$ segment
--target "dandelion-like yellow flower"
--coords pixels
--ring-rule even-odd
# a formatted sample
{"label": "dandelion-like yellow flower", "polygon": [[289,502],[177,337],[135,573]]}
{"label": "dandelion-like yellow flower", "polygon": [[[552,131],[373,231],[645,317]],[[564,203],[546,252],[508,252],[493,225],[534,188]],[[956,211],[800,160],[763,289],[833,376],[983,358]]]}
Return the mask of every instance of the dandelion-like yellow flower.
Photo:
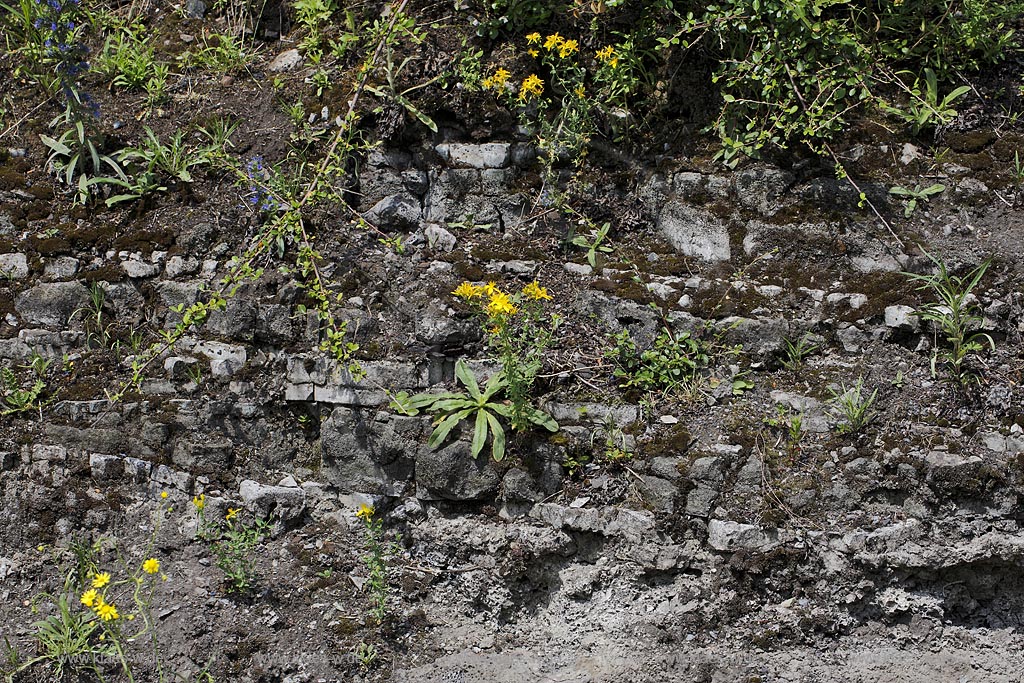
{"label": "dandelion-like yellow flower", "polygon": [[92,585],[93,588],[102,588],[110,583],[111,577],[108,572],[103,572],[98,574],[93,578]]}
{"label": "dandelion-like yellow flower", "polygon": [[488,313],[493,316],[508,315],[512,315],[516,313],[517,309],[513,304],[509,296],[502,292],[496,292],[491,298],[487,306]]}
{"label": "dandelion-like yellow flower", "polygon": [[194,496],[192,500],[193,505],[196,507],[197,511],[201,512],[204,510],[206,502],[205,499],[205,494],[201,494],[198,496]]}
{"label": "dandelion-like yellow flower", "polygon": [[528,298],[534,300],[551,300],[552,298],[545,287],[539,286],[539,283],[535,280],[524,287],[522,293]]}
{"label": "dandelion-like yellow flower", "polygon": [[231,520],[236,517],[240,509],[234,508],[229,508],[225,516],[225,520]]}
{"label": "dandelion-like yellow flower", "polygon": [[95,613],[104,621],[109,621],[118,619],[120,616],[115,605],[101,601],[95,608]]}
{"label": "dandelion-like yellow flower", "polygon": [[528,44],[538,44],[541,40],[541,35],[537,32],[533,32],[526,35],[526,39]]}
{"label": "dandelion-like yellow flower", "polygon": [[564,41],[559,47],[559,57],[564,58],[573,54],[578,51],[578,43],[575,39]]}
{"label": "dandelion-like yellow flower", "polygon": [[557,32],[546,37],[543,47],[548,50],[558,49],[565,41]]}
{"label": "dandelion-like yellow flower", "polygon": [[359,509],[356,513],[357,518],[365,520],[369,520],[373,517],[374,513],[374,507],[364,504],[362,504]]}
{"label": "dandelion-like yellow flower", "polygon": [[462,282],[452,293],[453,295],[467,301],[482,296],[484,288],[479,287],[467,282]]}
{"label": "dandelion-like yellow flower", "polygon": [[87,607],[93,607],[97,602],[103,600],[95,589],[90,589],[83,593],[80,599],[81,603]]}
{"label": "dandelion-like yellow flower", "polygon": [[169,494],[167,491],[162,491],[160,495],[161,498],[164,499],[168,498]]}
{"label": "dandelion-like yellow flower", "polygon": [[539,96],[543,91],[543,81],[535,74],[530,74],[522,83],[520,88],[519,97],[520,101],[526,101],[529,96]]}
{"label": "dandelion-like yellow flower", "polygon": [[148,574],[155,574],[159,572],[160,568],[160,564],[158,560],[154,558],[149,558],[143,562],[142,567],[143,571]]}

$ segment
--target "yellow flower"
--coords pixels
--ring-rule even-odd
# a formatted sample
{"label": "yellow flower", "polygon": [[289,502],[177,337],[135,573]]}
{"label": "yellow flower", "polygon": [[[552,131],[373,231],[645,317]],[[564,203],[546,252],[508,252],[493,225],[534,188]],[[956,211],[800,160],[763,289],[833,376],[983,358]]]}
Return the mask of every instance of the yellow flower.
{"label": "yellow flower", "polygon": [[95,589],[90,589],[82,594],[80,601],[84,605],[90,608],[99,601],[102,601],[102,598]]}
{"label": "yellow flower", "polygon": [[154,558],[149,558],[143,562],[142,567],[143,571],[149,574],[156,574],[160,569],[160,564],[158,560]]}
{"label": "yellow flower", "polygon": [[615,51],[613,47],[609,45],[602,49],[597,51],[595,55],[599,60],[607,62],[615,56]]}
{"label": "yellow flower", "polygon": [[482,288],[484,293],[489,297],[493,297],[496,293],[501,292],[494,281],[488,281]]}
{"label": "yellow flower", "polygon": [[235,508],[229,508],[227,513],[225,516],[225,520],[231,520],[237,516],[239,509]]}
{"label": "yellow flower", "polygon": [[539,77],[535,74],[530,74],[522,83],[520,88],[519,97],[521,101],[527,100],[529,95],[538,96],[543,92],[543,83]]}
{"label": "yellow flower", "polygon": [[201,494],[198,496],[193,497],[192,502],[195,507],[196,507],[197,511],[202,512],[205,507],[205,494]]}
{"label": "yellow flower", "polygon": [[481,296],[483,292],[483,288],[474,285],[468,282],[462,282],[452,293],[453,295],[467,301]]}
{"label": "yellow flower", "polygon": [[563,38],[556,32],[556,33],[549,35],[545,40],[543,47],[548,50],[557,49],[565,42]]}
{"label": "yellow flower", "polygon": [[559,45],[559,54],[560,58],[564,58],[578,51],[578,42],[575,40],[568,40]]}
{"label": "yellow flower", "polygon": [[522,293],[527,297],[533,300],[551,300],[552,298],[545,287],[540,287],[536,280],[523,287]]}
{"label": "yellow flower", "polygon": [[111,578],[110,574],[106,572],[103,572],[98,574],[93,578],[92,585],[93,588],[102,588],[110,583]]}
{"label": "yellow flower", "polygon": [[511,73],[507,70],[503,68],[499,68],[492,77],[495,87],[498,87],[505,84],[511,78]]}
{"label": "yellow flower", "polygon": [[528,44],[535,44],[539,43],[541,39],[541,35],[537,32],[533,32],[525,36]]}
{"label": "yellow flower", "polygon": [[493,85],[493,81],[491,77],[488,77],[483,80],[481,84],[484,89],[491,89]]}
{"label": "yellow flower", "polygon": [[374,507],[364,504],[362,504],[356,514],[357,518],[369,520],[373,517],[374,513]]}
{"label": "yellow flower", "polygon": [[513,304],[509,296],[502,292],[496,292],[491,298],[487,306],[488,313],[493,316],[506,315],[512,315],[516,313],[517,309]]}
{"label": "yellow flower", "polygon": [[585,89],[583,85],[578,85],[574,92],[577,97],[581,99],[585,98]]}
{"label": "yellow flower", "polygon": [[160,495],[161,498],[164,499],[168,498],[169,494],[167,491],[162,491]]}
{"label": "yellow flower", "polygon": [[102,602],[96,605],[95,610],[96,614],[104,621],[109,621],[118,619],[120,615],[113,604]]}
{"label": "yellow flower", "polygon": [[536,48],[532,48],[527,50],[527,52],[530,56],[535,58],[539,56],[539,52]]}

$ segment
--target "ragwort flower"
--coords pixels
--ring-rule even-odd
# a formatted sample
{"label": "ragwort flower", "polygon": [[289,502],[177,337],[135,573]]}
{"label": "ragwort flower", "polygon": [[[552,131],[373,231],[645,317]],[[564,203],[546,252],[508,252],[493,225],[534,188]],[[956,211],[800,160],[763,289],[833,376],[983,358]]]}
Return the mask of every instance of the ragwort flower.
{"label": "ragwort flower", "polygon": [[493,316],[508,315],[512,315],[516,313],[518,309],[514,305],[510,297],[506,294],[499,291],[494,294],[487,305],[487,310],[489,314]]}
{"label": "ragwort flower", "polygon": [[93,607],[96,603],[102,599],[98,592],[94,589],[90,589],[83,593],[80,599],[81,603],[87,607]]}
{"label": "ragwort flower", "polygon": [[95,613],[104,621],[109,621],[118,619],[120,616],[115,605],[105,602],[101,599],[94,609]]}
{"label": "ragwort flower", "polygon": [[110,583],[111,575],[107,572],[103,572],[96,575],[93,579],[92,583],[92,587],[97,589],[102,588]]}
{"label": "ragwort flower", "polygon": [[539,96],[543,91],[543,81],[535,74],[530,74],[521,84],[519,95],[519,100],[526,101],[529,96]]}
{"label": "ragwort flower", "polygon": [[453,295],[460,298],[468,301],[482,296],[483,292],[483,288],[472,284],[467,281],[463,281],[452,293]]}
{"label": "ragwort flower", "polygon": [[142,567],[143,571],[148,574],[155,574],[159,572],[160,568],[160,564],[158,560],[154,558],[149,558],[143,562]]}
{"label": "ragwort flower", "polygon": [[523,295],[532,300],[551,300],[552,298],[545,287],[541,287],[537,281],[535,280],[524,287],[522,291]]}

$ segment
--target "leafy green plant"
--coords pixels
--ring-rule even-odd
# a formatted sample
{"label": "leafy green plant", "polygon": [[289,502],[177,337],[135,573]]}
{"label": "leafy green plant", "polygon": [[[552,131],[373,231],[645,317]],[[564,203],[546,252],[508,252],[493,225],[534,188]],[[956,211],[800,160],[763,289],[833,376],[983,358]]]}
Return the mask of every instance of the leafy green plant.
{"label": "leafy green plant", "polygon": [[186,51],[179,56],[179,62],[187,68],[197,67],[210,70],[218,74],[223,75],[234,73],[247,69],[249,64],[257,57],[256,52],[245,46],[243,42],[228,34],[214,34],[208,38],[204,37],[203,47],[195,51]]}
{"label": "leafy green plant", "polygon": [[[895,107],[883,103],[883,108],[886,112],[896,115],[907,123],[912,135],[917,135],[927,127],[946,124],[957,116],[958,112],[952,107],[955,102],[971,90],[970,86],[959,86],[940,99],[937,77],[935,71],[926,67],[924,71],[925,76],[923,89],[920,78],[916,78],[912,86],[902,86],[902,81],[898,81],[909,95],[909,103],[904,107]],[[908,74],[910,72],[901,72],[897,77]]]}
{"label": "leafy green plant", "polygon": [[[150,79],[157,75],[157,64],[149,36],[143,37],[146,29],[141,25],[137,24],[123,28],[107,38],[103,47],[93,65],[93,70],[107,79],[113,87],[138,90],[146,88]],[[168,71],[164,70],[165,79]]]}
{"label": "leafy green plant", "polygon": [[374,517],[375,511],[372,506],[362,505],[357,513],[357,517],[363,522],[365,553],[361,558],[368,572],[367,585],[371,605],[370,612],[377,624],[382,624],[387,616],[390,591],[387,574],[388,566],[388,557],[395,551],[385,540],[382,521]]}
{"label": "leafy green plant", "polygon": [[[466,388],[466,392],[449,392],[438,394],[423,393],[411,397],[405,392],[397,393],[392,400],[392,408],[407,415],[416,415],[422,410],[440,414],[434,421],[435,428],[427,441],[429,447],[436,448],[442,445],[456,426],[464,420],[473,419],[472,457],[476,458],[483,449],[489,436],[492,444],[491,453],[494,461],[501,461],[504,457],[507,437],[498,417],[511,418],[511,406],[497,399],[498,394],[506,390],[508,385],[503,372],[494,373],[481,390],[472,372],[461,358],[456,364],[455,371],[456,379]],[[559,428],[552,418],[536,408],[529,412],[528,419],[533,423],[554,432]]]}
{"label": "leafy green plant", "polygon": [[109,348],[113,337],[112,332],[113,324],[106,324],[104,318],[104,310],[106,299],[106,290],[97,280],[89,285],[89,304],[75,310],[69,318],[69,322],[80,316],[84,320],[85,334],[85,342],[86,348]]}
{"label": "leafy green plant", "polygon": [[[722,98],[722,109],[709,129],[717,132],[723,145],[721,159],[734,164],[740,155],[755,156],[766,147],[784,147],[798,141],[822,152],[837,133],[845,129],[853,113],[878,105],[895,112],[918,129],[951,117],[951,104],[965,92],[959,87],[941,97],[938,84],[961,71],[1004,58],[1016,40],[1016,22],[1024,4],[977,0],[957,4],[955,9],[943,0],[914,0],[879,4],[855,0],[809,2],[788,0],[722,0],[689,11],[668,2],[666,29],[658,38],[661,50],[695,50],[697,46],[714,52],[717,64],[711,77]],[[903,83],[908,67],[924,73],[909,86]],[[907,94],[911,102],[904,107],[889,100]]]}
{"label": "leafy green plant", "polygon": [[599,452],[601,460],[611,465],[621,464],[632,460],[636,454],[627,435],[617,423],[609,412],[600,428],[592,432],[590,438],[590,445],[593,449],[596,441],[602,442]]}
{"label": "leafy green plant", "polygon": [[572,244],[587,250],[586,258],[591,267],[597,267],[597,257],[598,253],[607,254],[613,251],[611,247],[604,243],[607,237],[611,225],[608,221],[590,232],[590,240],[587,236],[581,235],[574,237],[571,241]]}
{"label": "leafy green plant", "polygon": [[781,362],[785,369],[795,372],[801,368],[805,359],[819,349],[813,339],[813,335],[806,333],[795,341],[788,338],[783,338],[783,351],[784,355]]}
{"label": "leafy green plant", "polygon": [[229,593],[244,593],[250,590],[255,579],[256,561],[255,550],[263,538],[268,534],[270,525],[267,520],[256,517],[249,523],[239,519],[240,508],[229,508],[223,520],[211,523],[206,517],[206,507],[205,494],[193,498],[193,504],[197,511],[198,523],[198,536],[207,542],[215,558],[215,564],[223,572]]}
{"label": "leafy green plant", "polygon": [[686,385],[695,381],[710,359],[709,350],[705,344],[687,332],[676,334],[665,326],[658,333],[650,347],[642,350],[638,348],[629,331],[625,329],[612,336],[613,345],[604,355],[615,364],[613,375],[619,382],[620,388],[644,392],[660,392],[667,395],[683,393]]}
{"label": "leafy green plant", "polygon": [[355,654],[361,670],[365,672],[370,670],[377,659],[379,655],[375,645],[364,642],[360,642],[356,650]]}
{"label": "leafy green plant", "polygon": [[299,43],[299,48],[309,56],[318,58],[322,53],[322,36],[324,29],[330,25],[331,17],[337,8],[335,0],[294,0],[292,7],[295,13],[296,22],[306,30],[306,34]]}
{"label": "leafy green plant", "polygon": [[936,183],[924,188],[917,184],[913,190],[900,186],[896,186],[890,189],[889,193],[893,195],[908,198],[904,207],[904,217],[910,217],[916,209],[919,201],[926,202],[930,197],[941,193],[945,190],[945,186],[940,183]]}
{"label": "leafy green plant", "polygon": [[30,410],[39,410],[41,419],[42,413],[42,405],[40,398],[47,385],[42,379],[36,378],[29,388],[23,388],[14,372],[9,368],[0,368],[0,391],[2,389],[3,401],[6,406],[0,410],[0,415],[8,415],[26,412]]}
{"label": "leafy green plant", "polygon": [[790,450],[799,450],[801,441],[803,437],[803,413],[791,413],[789,409],[782,405],[776,405],[776,411],[775,415],[765,418],[764,421],[766,425],[780,431],[785,438],[787,446]]}
{"label": "leafy green plant", "polygon": [[482,286],[463,281],[453,293],[471,306],[481,319],[481,326],[489,347],[495,351],[502,368],[502,377],[511,406],[511,422],[514,429],[523,431],[535,423],[535,410],[531,401],[531,394],[538,374],[542,367],[545,353],[562,321],[558,315],[545,313],[545,302],[552,299],[546,288],[533,281],[517,292],[507,293],[491,281]]}
{"label": "leafy green plant", "polygon": [[[179,130],[172,134],[165,144],[161,139],[147,126],[142,144],[136,147],[128,147],[118,153],[118,160],[132,175],[121,178],[105,177],[94,181],[119,186],[126,191],[106,198],[107,206],[144,198],[153,192],[164,192],[168,190],[168,181],[181,190],[195,181],[192,174],[195,169],[211,166],[215,160],[224,158],[224,147],[226,139],[211,138],[211,145],[198,147],[187,145],[184,140],[184,133]],[[225,132],[221,130],[212,132],[203,131],[208,137]]]}
{"label": "leafy green plant", "polygon": [[859,378],[856,384],[848,388],[845,383],[841,383],[838,389],[830,387],[831,403],[837,417],[843,420],[839,428],[840,433],[849,434],[857,433],[867,425],[874,416],[873,406],[877,396],[877,388],[869,396],[865,395],[863,387],[863,378]]}
{"label": "leafy green plant", "polygon": [[[412,93],[428,86],[442,77],[440,75],[404,88],[401,83],[402,74],[410,64],[419,57],[413,56],[404,56],[399,62],[396,48],[402,38],[406,39],[414,46],[420,45],[426,38],[426,34],[416,26],[415,19],[409,15],[402,14],[393,25],[394,31],[389,39],[384,42],[382,58],[383,79],[381,85],[367,85],[366,90],[380,98],[390,101],[398,105],[434,133],[439,129],[433,119],[414,104],[411,98]],[[384,24],[378,20],[370,29],[371,34],[383,30]],[[383,106],[374,110],[378,113],[383,112]]]}
{"label": "leafy green plant", "polygon": [[51,121],[51,128],[62,124],[70,126],[57,139],[41,133],[39,138],[50,151],[47,161],[49,167],[66,186],[75,189],[75,201],[82,204],[88,203],[92,195],[92,186],[111,179],[98,174],[114,171],[118,180],[127,181],[126,177],[118,162],[109,156],[100,153],[99,138],[89,132],[86,119],[73,114],[70,106],[65,114]]}
{"label": "leafy green plant", "polygon": [[928,274],[904,273],[908,278],[920,284],[918,290],[930,291],[937,301],[925,304],[914,312],[921,319],[933,323],[949,346],[941,348],[937,343],[932,355],[931,366],[932,375],[937,377],[937,367],[940,362],[948,368],[953,379],[962,386],[979,381],[979,377],[968,366],[969,361],[987,348],[995,351],[995,343],[991,336],[977,329],[983,318],[977,304],[973,302],[972,295],[990,265],[990,261],[984,262],[962,277],[951,274],[945,262],[925,251],[926,255],[936,267],[936,272]]}

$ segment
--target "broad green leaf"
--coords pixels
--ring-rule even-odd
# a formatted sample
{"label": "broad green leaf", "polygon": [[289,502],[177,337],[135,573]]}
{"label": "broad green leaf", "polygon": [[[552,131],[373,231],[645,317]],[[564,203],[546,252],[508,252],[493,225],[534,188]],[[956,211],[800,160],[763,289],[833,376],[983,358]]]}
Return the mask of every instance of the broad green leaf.
{"label": "broad green leaf", "polygon": [[485,387],[485,390],[482,399],[482,403],[488,403],[492,397],[506,386],[505,376],[503,371],[499,371],[490,377]]}
{"label": "broad green leaf", "polygon": [[481,409],[477,411],[474,433],[472,441],[472,455],[474,459],[478,456],[486,441],[488,428],[487,418],[490,414],[485,410]]}
{"label": "broad green leaf", "polygon": [[530,412],[528,417],[530,422],[547,430],[550,432],[554,433],[559,430],[559,426],[552,416],[542,410],[536,409],[532,409]]}
{"label": "broad green leaf", "polygon": [[69,147],[61,142],[58,141],[49,136],[41,134],[39,137],[44,143],[48,147],[55,152],[62,155],[69,155],[71,151]]}
{"label": "broad green leaf", "polygon": [[475,376],[466,363],[460,358],[456,363],[455,370],[455,374],[458,380],[466,387],[469,394],[475,401],[480,401],[481,395]]}
{"label": "broad green leaf", "polygon": [[498,420],[488,412],[486,416],[492,435],[492,456],[495,461],[499,462],[504,458],[505,450],[505,432]]}
{"label": "broad green leaf", "polygon": [[428,441],[429,448],[436,448],[442,444],[447,438],[451,431],[458,423],[472,412],[472,409],[467,409],[449,415],[442,420],[433,431]]}

